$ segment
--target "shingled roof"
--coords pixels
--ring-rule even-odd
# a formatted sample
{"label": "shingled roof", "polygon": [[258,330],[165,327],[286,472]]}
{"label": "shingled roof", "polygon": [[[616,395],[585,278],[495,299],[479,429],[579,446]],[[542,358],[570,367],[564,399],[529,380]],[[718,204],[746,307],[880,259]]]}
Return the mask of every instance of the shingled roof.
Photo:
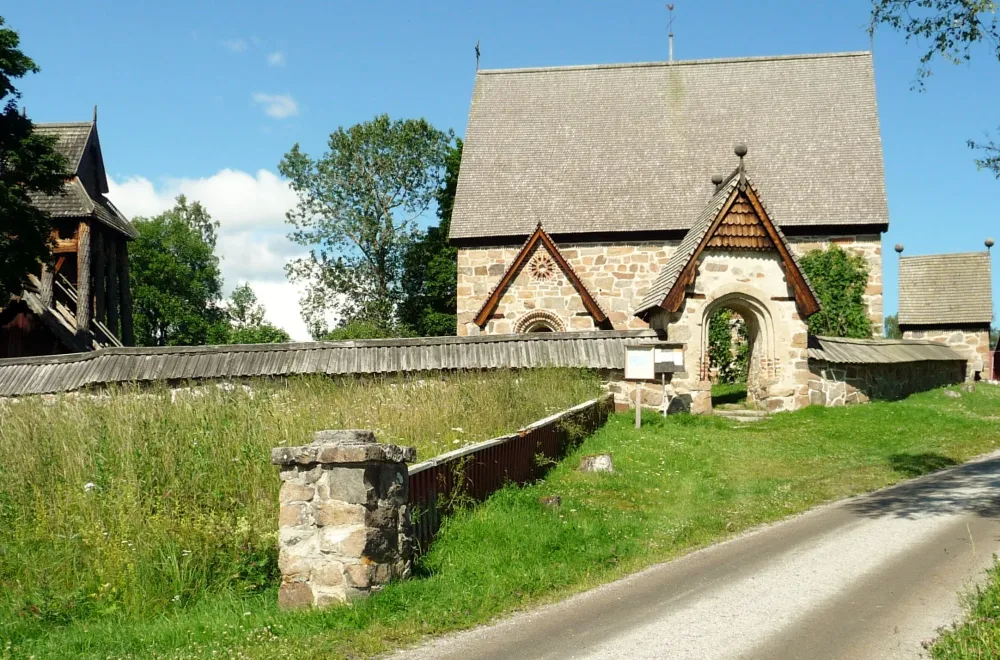
{"label": "shingled roof", "polygon": [[769,204],[783,226],[838,225],[888,225],[888,215],[871,54],[857,53],[509,70],[483,70],[476,77],[451,227],[451,239],[528,236],[540,221],[551,234],[689,229],[703,209],[711,178],[729,158],[736,142],[749,146],[747,165],[768,194]]}
{"label": "shingled roof", "polygon": [[906,257],[900,258],[899,271],[899,308],[898,321],[900,325],[928,325],[937,326],[955,324],[989,324],[992,320],[991,258],[988,252],[975,252]]}
{"label": "shingled roof", "polygon": [[[133,239],[138,236],[136,230],[103,194],[109,190],[96,128],[96,122],[79,122],[36,124],[34,128],[36,132],[56,138],[56,147],[66,159],[71,175],[67,178],[62,195],[31,194],[33,204],[53,217],[94,218],[103,224]],[[90,143],[95,146],[95,169],[93,173],[98,191],[88,192],[79,175]]]}

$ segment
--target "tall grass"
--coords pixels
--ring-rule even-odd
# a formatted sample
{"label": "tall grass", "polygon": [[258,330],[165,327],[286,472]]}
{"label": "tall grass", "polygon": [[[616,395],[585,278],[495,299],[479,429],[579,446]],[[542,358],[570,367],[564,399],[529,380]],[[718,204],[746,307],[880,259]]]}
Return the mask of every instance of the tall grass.
{"label": "tall grass", "polygon": [[534,370],[520,373],[457,374],[444,379],[391,378],[377,379],[298,378],[285,383],[258,383],[250,390],[209,386],[183,392],[123,390],[100,396],[69,396],[0,402],[0,639],[54,624],[111,616],[141,617],[178,610],[216,590],[251,594],[271,586],[276,580],[277,474],[268,458],[273,446],[309,443],[312,431],[329,428],[370,428],[384,441],[417,446],[419,460],[508,431],[599,394],[600,381],[582,371]]}

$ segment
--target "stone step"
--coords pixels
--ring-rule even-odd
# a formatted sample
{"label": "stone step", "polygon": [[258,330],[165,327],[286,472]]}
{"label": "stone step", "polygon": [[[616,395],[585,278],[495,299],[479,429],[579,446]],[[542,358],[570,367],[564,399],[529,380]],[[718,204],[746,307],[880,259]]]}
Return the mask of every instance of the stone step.
{"label": "stone step", "polygon": [[768,416],[765,411],[753,410],[718,410],[714,411],[715,415],[734,421],[743,422],[756,422],[764,419]]}

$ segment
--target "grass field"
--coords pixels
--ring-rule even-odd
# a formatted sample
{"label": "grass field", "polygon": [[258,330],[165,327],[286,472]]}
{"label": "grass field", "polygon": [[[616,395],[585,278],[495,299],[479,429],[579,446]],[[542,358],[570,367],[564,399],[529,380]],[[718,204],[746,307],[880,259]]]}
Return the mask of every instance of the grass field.
{"label": "grass field", "polygon": [[380,439],[417,447],[419,460],[504,433],[600,394],[600,380],[583,371],[534,370],[522,373],[498,372],[449,376],[446,380],[403,378],[369,380],[302,378],[283,383],[259,383],[249,393],[240,386],[227,391],[211,385],[191,391],[132,391],[97,397],[79,396],[0,402],[0,642],[40,635],[62,625],[99,620],[133,620],[179,611],[220,591],[245,597],[270,588],[277,578],[277,469],[268,462],[272,446],[308,443],[314,430],[333,428],[373,428]]}
{"label": "grass field", "polygon": [[932,657],[938,660],[988,660],[1000,657],[1000,561],[989,570],[985,584],[969,595],[965,620],[948,629],[935,641],[930,650]]}
{"label": "grass field", "polygon": [[[837,409],[811,408],[743,426],[710,417],[644,415],[642,430],[634,429],[631,413],[616,415],[542,482],[522,489],[505,489],[477,508],[449,518],[430,552],[421,559],[415,579],[393,585],[354,607],[304,613],[279,613],[274,582],[249,590],[232,587],[181,599],[167,612],[121,609],[59,620],[40,620],[28,612],[4,623],[8,655],[45,657],[272,657],[313,658],[365,656],[419,640],[423,636],[475,625],[511,611],[551,601],[735,534],[750,527],[797,513],[820,503],[884,486],[991,450],[1000,445],[1000,389],[982,385],[977,392],[951,400],[938,391],[917,395],[903,401]],[[573,469],[582,454],[612,452],[617,470],[614,474],[581,474]],[[539,496],[560,495],[563,506],[554,510],[539,505]]]}

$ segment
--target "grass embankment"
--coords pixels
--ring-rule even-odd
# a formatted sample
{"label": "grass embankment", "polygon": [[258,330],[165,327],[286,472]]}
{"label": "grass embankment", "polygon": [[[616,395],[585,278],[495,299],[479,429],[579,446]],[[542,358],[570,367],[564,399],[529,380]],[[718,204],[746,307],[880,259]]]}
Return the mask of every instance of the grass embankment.
{"label": "grass embankment", "polygon": [[965,620],[942,633],[934,642],[930,649],[932,657],[939,660],[984,660],[997,658],[1000,654],[1000,562],[997,562],[987,573],[986,583],[969,595]]}
{"label": "grass embankment", "polygon": [[[417,578],[400,583],[353,607],[306,613],[278,613],[275,587],[248,596],[234,589],[214,594],[164,616],[144,617],[121,610],[104,618],[44,629],[19,627],[11,655],[98,657],[278,657],[311,658],[367,655],[418,640],[422,635],[471,626],[512,610],[554,600],[721,539],[758,524],[782,518],[822,502],[874,489],[993,449],[1000,445],[1000,388],[981,386],[978,392],[950,400],[937,390],[897,402],[838,409],[813,408],[741,426],[716,418],[644,416],[643,429],[636,431],[630,413],[617,415],[536,486],[505,489],[479,507],[451,518],[419,566]],[[582,454],[612,452],[616,474],[580,474],[573,469]],[[542,495],[561,495],[561,509],[546,509],[537,500]]]}
{"label": "grass embankment", "polygon": [[175,393],[174,403],[169,390],[119,392],[101,397],[75,396],[0,402],[0,655],[6,643],[20,643],[65,624],[101,620],[130,621],[181,610],[219,591],[246,596],[272,587],[277,579],[277,470],[268,462],[272,446],[308,443],[314,430],[333,428],[369,428],[382,440],[418,447],[419,460],[504,433],[600,394],[600,380],[584,371],[534,370],[522,373],[464,374],[441,379],[394,378],[373,380],[312,378],[255,384],[251,395],[239,387],[230,393],[213,386]]}

